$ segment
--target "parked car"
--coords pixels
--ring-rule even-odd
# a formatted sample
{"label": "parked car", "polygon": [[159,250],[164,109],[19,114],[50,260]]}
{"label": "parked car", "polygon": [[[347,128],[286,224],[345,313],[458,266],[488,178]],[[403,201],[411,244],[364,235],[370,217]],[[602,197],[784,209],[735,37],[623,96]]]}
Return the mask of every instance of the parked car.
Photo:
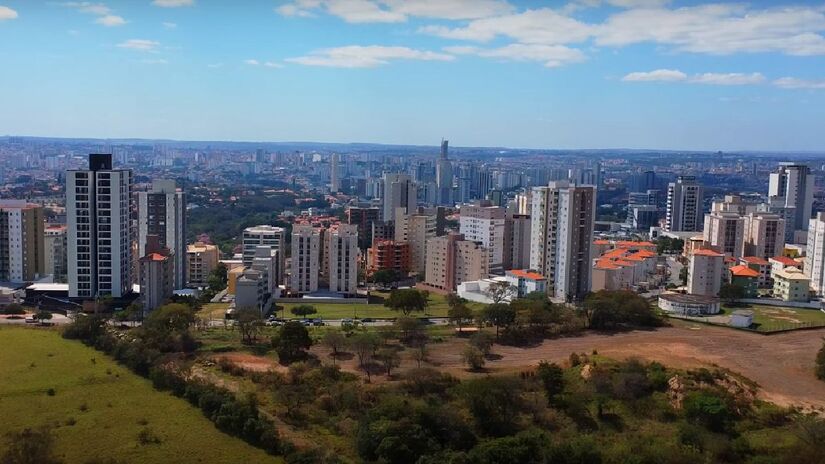
{"label": "parked car", "polygon": [[36,323],[37,321],[37,319],[32,316],[27,316],[25,319],[25,323],[29,324],[32,323]]}

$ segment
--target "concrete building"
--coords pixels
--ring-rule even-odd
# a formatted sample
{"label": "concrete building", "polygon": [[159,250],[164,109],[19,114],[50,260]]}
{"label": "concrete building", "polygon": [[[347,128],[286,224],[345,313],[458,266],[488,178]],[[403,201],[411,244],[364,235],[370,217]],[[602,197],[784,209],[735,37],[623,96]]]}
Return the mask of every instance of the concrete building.
{"label": "concrete building", "polygon": [[377,207],[351,207],[347,209],[347,224],[356,225],[358,229],[359,243],[360,250],[366,250],[372,246],[372,232],[373,224],[380,220],[380,213],[381,209]]}
{"label": "concrete building", "polygon": [[278,252],[278,266],[275,278],[279,285],[284,281],[284,276],[285,248],[286,244],[285,237],[285,229],[269,225],[259,225],[244,229],[242,236],[243,258],[244,266],[250,267],[256,254],[256,250],[258,246],[268,246],[274,251]]}
{"label": "concrete building", "polygon": [[405,214],[412,214],[416,212],[417,208],[417,197],[415,184],[407,174],[385,173],[383,177],[383,201],[382,220],[386,221],[390,221],[394,220],[397,208],[404,208]]}
{"label": "concrete building", "polygon": [[814,219],[810,220],[807,238],[807,244],[805,258],[804,271],[805,275],[811,279],[811,288],[817,295],[821,295],[825,294],[825,212],[819,212]]}
{"label": "concrete building", "polygon": [[23,200],[0,200],[0,281],[9,282],[21,282],[32,281],[46,273],[44,234],[43,210],[41,206],[28,203]]}
{"label": "concrete building", "polygon": [[745,298],[753,298],[757,296],[757,292],[760,276],[760,272],[744,264],[740,264],[729,268],[730,282],[728,283],[741,287],[744,291]]}
{"label": "concrete building", "polygon": [[532,293],[547,293],[547,281],[545,277],[528,269],[512,269],[505,272],[505,279],[512,286],[516,288],[516,296],[521,299]]}
{"label": "concrete building", "polygon": [[703,238],[706,246],[720,253],[737,258],[741,257],[744,252],[744,243],[745,219],[735,212],[713,212],[705,215],[703,234]]}
{"label": "concrete building", "polygon": [[702,225],[703,197],[703,187],[699,185],[694,176],[679,176],[675,182],[669,183],[667,195],[665,230],[673,232],[688,231],[701,231]]}
{"label": "concrete building", "polygon": [[791,163],[781,163],[776,171],[770,174],[768,195],[772,211],[776,212],[788,219],[785,233],[786,241],[792,243],[795,231],[807,230],[812,213],[815,178],[808,166]]}
{"label": "concrete building", "polygon": [[454,203],[453,198],[453,178],[452,165],[448,157],[448,140],[442,140],[441,145],[441,149],[439,158],[436,163],[436,175],[437,203],[440,205],[451,205]]}
{"label": "concrete building", "polygon": [[635,230],[646,230],[658,224],[659,219],[658,194],[658,190],[648,190],[645,192],[636,192],[628,194],[628,215],[626,221],[627,226]]}
{"label": "concrete building", "polygon": [[419,275],[423,275],[426,271],[427,249],[428,242],[431,238],[436,237],[436,217],[424,214],[404,214],[403,208],[398,208],[396,212],[395,229],[395,242],[406,242],[410,244],[410,250],[411,264],[410,271]]}
{"label": "concrete building", "polygon": [[476,242],[465,240],[462,234],[451,233],[447,235],[429,239],[427,245],[427,253],[425,283],[430,286],[445,291],[454,291],[459,284],[463,282],[485,279],[489,274],[488,266],[489,260],[487,250]]}
{"label": "concrete building", "polygon": [[411,259],[410,244],[407,242],[396,242],[392,240],[387,240],[374,243],[368,251],[367,268],[368,275],[371,275],[377,271],[386,269],[396,271],[406,276],[410,272],[411,264]]}
{"label": "concrete building", "polygon": [[773,283],[771,275],[771,263],[766,259],[756,256],[744,256],[738,259],[738,264],[744,265],[757,272],[758,272],[757,285],[760,288],[767,288],[772,287]]}
{"label": "concrete building", "polygon": [[295,294],[305,294],[315,292],[319,289],[319,280],[321,245],[321,230],[310,225],[296,224],[292,229],[291,252],[291,260],[290,291]]}
{"label": "concrete building", "polygon": [[767,259],[772,257],[781,255],[784,249],[785,241],[785,220],[777,214],[765,212],[751,212],[745,218],[745,240],[744,247],[746,256],[755,256]]}
{"label": "concrete building", "polygon": [[666,293],[659,296],[658,303],[659,308],[668,313],[677,315],[688,316],[700,316],[717,314],[721,311],[720,302],[718,298],[710,296],[698,295],[689,295],[677,293]]}
{"label": "concrete building", "polygon": [[358,234],[356,226],[341,224],[327,232],[329,272],[329,291],[346,295],[353,295],[357,294],[358,274]]}
{"label": "concrete building", "polygon": [[528,214],[508,214],[505,220],[504,241],[504,261],[503,266],[505,270],[514,269],[524,269],[529,268],[530,263],[531,231],[531,216]]}
{"label": "concrete building", "polygon": [[489,266],[490,274],[503,274],[504,269],[506,208],[498,206],[493,206],[487,199],[473,204],[460,205],[459,220],[460,233],[464,235],[466,240],[479,242],[487,249],[490,261]]}
{"label": "concrete building", "polygon": [[115,298],[120,298],[132,292],[133,278],[133,241],[136,237],[131,219],[133,178],[131,170],[113,169],[111,154],[90,154],[88,170],[71,170],[66,172],[66,205],[68,232],[68,248],[69,264],[68,269],[69,297],[91,299],[100,296],[110,295]]}
{"label": "concrete building", "polygon": [[608,251],[594,260],[591,276],[591,291],[595,292],[603,290],[629,290],[639,286],[652,287],[657,283],[657,267],[658,255],[653,251],[640,247],[619,247]]}
{"label": "concrete building", "polygon": [[52,276],[55,283],[66,283],[68,278],[67,237],[67,226],[63,225],[50,225],[45,228],[44,247],[45,255],[44,259],[45,263],[45,273]]}
{"label": "concrete building", "polygon": [[203,287],[207,285],[210,274],[217,268],[219,260],[219,251],[217,246],[200,242],[196,242],[187,246],[186,273],[188,286],[199,287]]}
{"label": "concrete building", "polygon": [[339,192],[341,188],[340,155],[334,152],[330,157],[330,189],[331,193],[335,193]]}
{"label": "concrete building", "polygon": [[157,235],[160,239],[160,246],[169,249],[170,257],[174,265],[174,280],[173,284],[176,289],[184,288],[186,281],[185,273],[186,269],[186,198],[184,193],[177,188],[174,180],[154,180],[150,192],[137,192],[138,206],[138,255],[143,256],[147,255],[146,246],[147,235]]}
{"label": "concrete building", "polygon": [[256,247],[256,254],[251,265],[250,269],[260,272],[266,295],[278,294],[278,287],[280,283],[277,281],[278,252],[265,245]]}
{"label": "concrete building", "polygon": [[235,286],[235,306],[236,310],[250,308],[258,310],[263,316],[269,310],[271,300],[270,295],[267,291],[268,281],[267,276],[261,271],[254,269],[245,269],[237,279]]}
{"label": "concrete building", "polygon": [[773,296],[784,301],[795,302],[806,302],[810,301],[810,279],[799,269],[795,267],[789,267],[773,273]]}
{"label": "concrete building", "polygon": [[699,295],[716,297],[719,293],[724,275],[724,255],[715,251],[706,249],[700,249],[693,252],[689,261],[687,289],[689,294],[694,295]]}
{"label": "concrete building", "polygon": [[159,236],[150,234],[146,238],[145,248],[148,253],[139,259],[140,277],[140,293],[143,306],[144,316],[158,307],[163,305],[174,293],[174,263],[168,249],[161,246],[161,240]]}
{"label": "concrete building", "polygon": [[590,291],[591,250],[595,217],[595,188],[591,186],[577,186],[561,180],[560,182],[550,182],[549,186],[533,188],[532,195],[530,268],[547,277],[548,283],[554,297],[565,301],[580,300]]}

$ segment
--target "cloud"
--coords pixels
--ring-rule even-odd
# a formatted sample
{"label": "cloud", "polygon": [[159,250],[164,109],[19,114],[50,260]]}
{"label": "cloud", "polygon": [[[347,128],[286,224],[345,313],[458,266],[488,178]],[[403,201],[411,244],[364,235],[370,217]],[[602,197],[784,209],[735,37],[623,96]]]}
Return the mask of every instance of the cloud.
{"label": "cloud", "polygon": [[445,51],[455,54],[475,55],[480,57],[493,58],[516,61],[534,61],[541,62],[548,68],[559,67],[568,64],[584,61],[586,57],[580,50],[559,45],[523,44],[517,43],[497,48],[487,49],[476,47],[459,46],[445,47]]}
{"label": "cloud", "polygon": [[526,10],[521,13],[481,19],[471,21],[466,27],[452,28],[444,26],[427,26],[420,28],[419,32],[438,36],[444,38],[484,42],[492,40],[501,35],[523,43],[554,45],[587,41],[594,33],[594,27],[550,9]]}
{"label": "cloud", "polygon": [[177,28],[177,24],[173,22],[163,22],[162,24],[164,28],[169,29],[173,29]]}
{"label": "cloud", "polygon": [[513,11],[514,7],[505,0],[297,0],[279,7],[274,10],[283,16],[314,17],[314,12],[319,11],[339,17],[350,23],[390,23],[407,21],[411,17],[456,20],[476,19],[504,14]]}
{"label": "cloud", "polygon": [[687,80],[687,75],[681,71],[666,69],[660,69],[648,72],[635,72],[628,74],[622,78],[622,81],[629,82],[642,82],[663,81],[667,82],[682,81]]}
{"label": "cloud", "polygon": [[632,9],[639,8],[657,8],[665,6],[671,2],[668,0],[607,0],[607,3],[610,5],[622,8]]}
{"label": "cloud", "polygon": [[648,72],[635,72],[628,74],[621,79],[625,82],[684,82],[694,84],[719,85],[750,85],[759,84],[765,81],[765,77],[760,73],[753,73],[749,74],[741,73],[703,73],[690,76],[683,72],[678,70],[666,69],[659,69]]}
{"label": "cloud", "polygon": [[244,63],[248,65],[255,66],[261,65],[259,64],[261,63],[257,60],[253,59],[246,59],[248,60],[244,60]]}
{"label": "cloud", "polygon": [[[263,62],[256,59],[248,59],[244,60],[244,64],[252,66],[263,66],[269,68],[283,68],[283,65],[279,63],[271,61],[265,61]],[[223,65],[220,63],[216,65],[209,65],[209,67],[219,67]]]}
{"label": "cloud", "polygon": [[8,7],[4,6],[0,6],[0,21],[5,20],[15,19],[18,18],[18,13],[14,10]]}
{"label": "cloud", "polygon": [[152,3],[153,5],[161,7],[170,8],[190,6],[194,5],[194,0],[153,0]]}
{"label": "cloud", "polygon": [[353,46],[342,47],[319,50],[313,52],[305,56],[285,59],[284,61],[310,66],[349,68],[370,68],[385,65],[394,60],[452,61],[455,57],[451,55],[429,51],[418,50],[399,46]]}
{"label": "cloud", "polygon": [[160,43],[156,41],[143,39],[131,39],[117,45],[117,47],[139,51],[147,52],[151,52],[156,50],[160,45]]}
{"label": "cloud", "polygon": [[105,26],[110,27],[120,26],[126,24],[125,19],[120,16],[114,15],[106,15],[102,16],[95,20],[96,23],[101,24]]}
{"label": "cloud", "polygon": [[275,62],[267,61],[263,63],[264,68],[265,67],[272,68],[283,68],[283,65],[279,63]]}
{"label": "cloud", "polygon": [[773,81],[773,85],[785,89],[825,89],[825,79],[817,80],[810,80],[791,77],[784,77]]}
{"label": "cloud", "polygon": [[159,64],[164,65],[169,63],[166,59],[145,59],[140,61],[145,64]]}

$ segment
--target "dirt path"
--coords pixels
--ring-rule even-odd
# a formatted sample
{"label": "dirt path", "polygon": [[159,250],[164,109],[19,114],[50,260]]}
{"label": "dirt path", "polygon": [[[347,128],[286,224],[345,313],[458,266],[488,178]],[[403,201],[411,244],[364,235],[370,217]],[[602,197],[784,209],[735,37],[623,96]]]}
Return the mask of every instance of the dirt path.
{"label": "dirt path", "polygon": [[[590,353],[595,349],[602,355],[619,359],[637,357],[660,362],[668,366],[683,368],[716,365],[729,369],[757,382],[761,386],[760,398],[782,405],[793,405],[825,408],[825,383],[815,378],[813,371],[816,354],[822,345],[825,330],[800,331],[777,335],[766,336],[728,329],[692,324],[679,323],[675,326],[652,331],[639,331],[609,335],[596,334],[545,341],[542,345],[526,349],[495,345],[493,352],[502,359],[488,361],[487,367],[494,372],[504,372],[532,366],[543,360],[560,362],[566,360],[571,352]],[[463,377],[469,376],[460,359],[461,341],[452,340],[440,347],[433,347],[431,359],[443,369]]]}

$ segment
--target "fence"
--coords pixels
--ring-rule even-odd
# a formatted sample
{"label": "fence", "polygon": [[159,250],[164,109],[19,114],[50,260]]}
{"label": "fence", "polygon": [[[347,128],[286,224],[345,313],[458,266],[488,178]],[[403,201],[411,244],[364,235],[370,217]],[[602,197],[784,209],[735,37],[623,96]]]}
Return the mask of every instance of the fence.
{"label": "fence", "polygon": [[799,330],[808,330],[825,328],[825,322],[774,322],[754,324],[749,327],[738,327],[723,323],[710,320],[706,317],[698,317],[669,314],[666,317],[709,325],[745,331],[767,335]]}

